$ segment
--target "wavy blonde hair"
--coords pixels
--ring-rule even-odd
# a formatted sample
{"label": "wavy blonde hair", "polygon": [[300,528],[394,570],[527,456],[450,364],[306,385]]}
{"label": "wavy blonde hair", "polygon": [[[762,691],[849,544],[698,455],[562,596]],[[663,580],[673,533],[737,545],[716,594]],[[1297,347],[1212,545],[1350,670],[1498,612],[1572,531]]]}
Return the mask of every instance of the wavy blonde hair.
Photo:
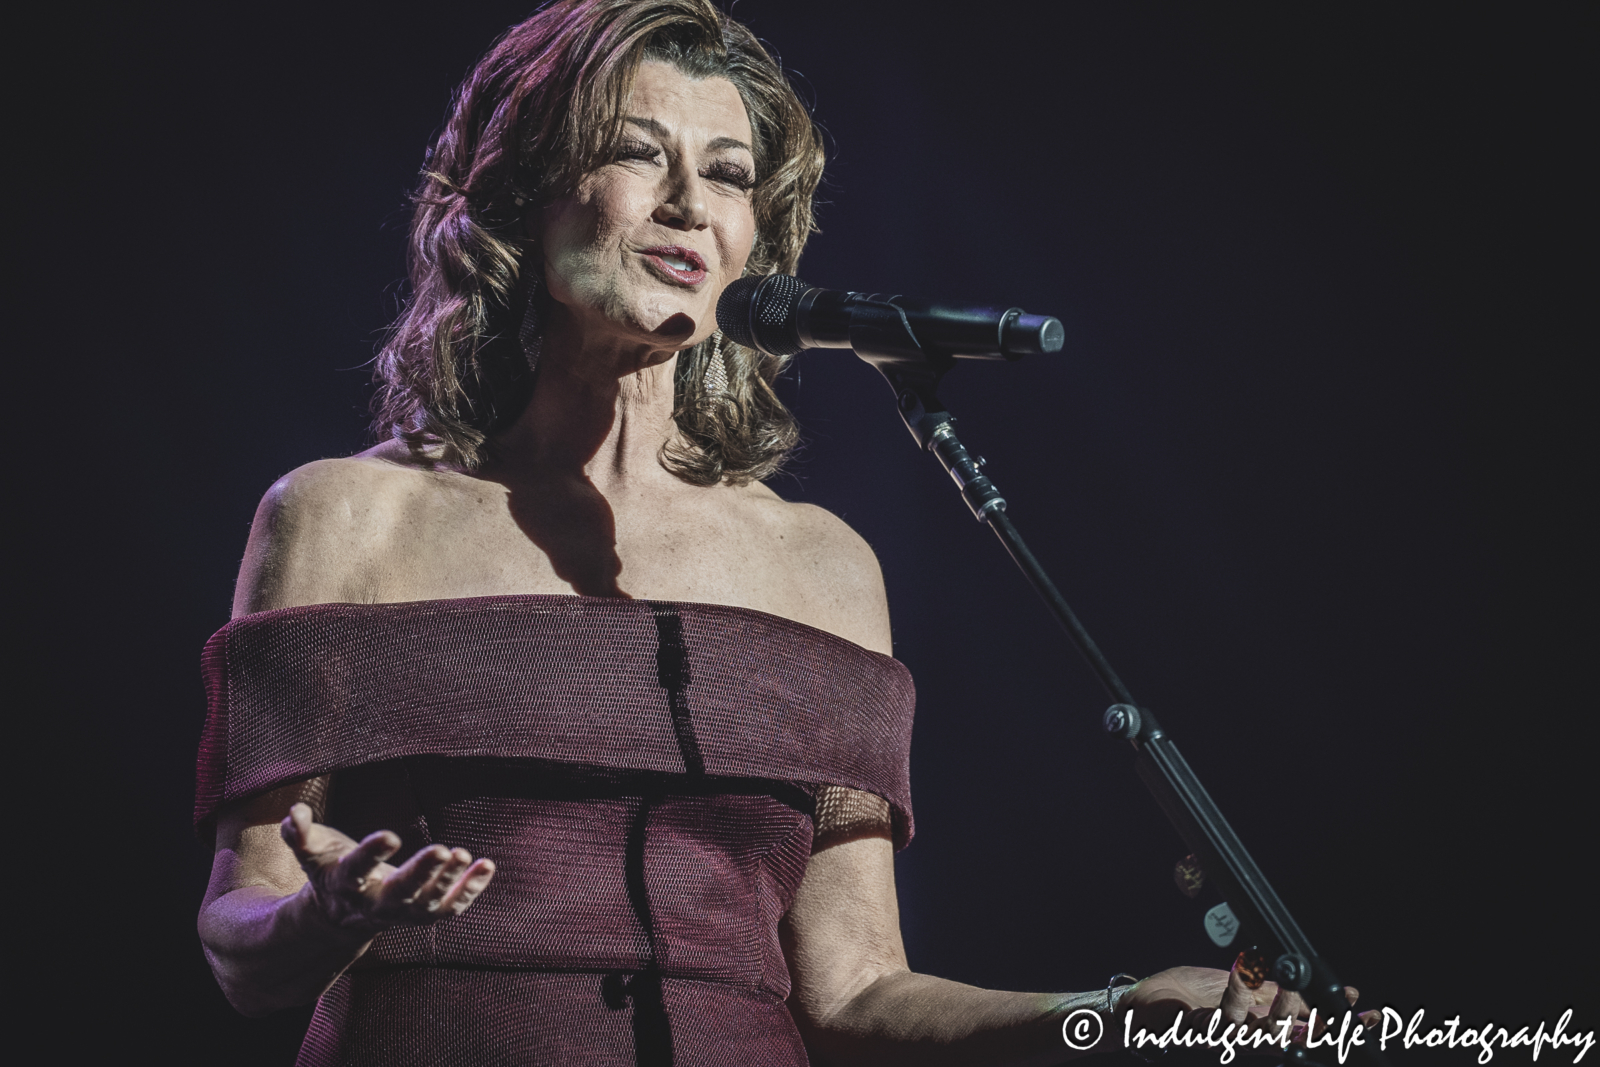
{"label": "wavy blonde hair", "polygon": [[[430,151],[414,201],[409,247],[410,294],[375,363],[374,433],[421,445],[443,444],[446,459],[473,470],[492,452],[494,434],[517,419],[534,386],[518,337],[532,279],[521,261],[520,224],[527,208],[571,193],[583,175],[615,158],[635,74],[644,59],[664,60],[693,78],[724,77],[739,90],[754,132],[756,183],[752,193],[757,235],[745,274],[793,273],[814,225],[813,199],[825,157],[817,128],[779,66],[747,28],[729,19],[707,0],[560,0],[506,33],[459,87],[446,124]],[[715,345],[706,341],[678,353],[674,416],[682,438],[663,447],[661,463],[691,484],[743,483],[775,474],[798,439],[796,425],[771,386],[788,361],[722,341],[728,388],[710,396],[703,384]]]}

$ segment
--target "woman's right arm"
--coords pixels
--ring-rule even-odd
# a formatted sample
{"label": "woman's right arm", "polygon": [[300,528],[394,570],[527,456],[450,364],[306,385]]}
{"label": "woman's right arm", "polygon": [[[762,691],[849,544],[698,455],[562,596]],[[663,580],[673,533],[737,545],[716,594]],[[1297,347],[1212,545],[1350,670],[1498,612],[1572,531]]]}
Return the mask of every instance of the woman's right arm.
{"label": "woman's right arm", "polygon": [[399,849],[400,839],[390,831],[379,831],[358,842],[316,820],[310,801],[320,806],[327,778],[293,784],[224,810],[219,816],[212,876],[198,921],[199,934],[215,975],[232,1005],[246,1015],[257,1016],[316,999],[356,960],[379,931],[394,925],[430,923],[463,912],[491,880],[495,867],[489,859],[474,860],[466,851],[435,844],[421,850],[398,868],[386,862]]}
{"label": "woman's right arm", "polygon": [[[251,1016],[314,1000],[364,952],[377,932],[395,924],[434,922],[464,910],[492,879],[494,863],[436,844],[423,849],[397,868],[387,862],[401,846],[397,834],[381,830],[358,842],[322,823],[328,778],[298,782],[220,810],[212,875],[198,921],[199,934],[215,975],[232,1005]],[[365,599],[373,555],[380,555],[391,503],[382,467],[357,460],[333,460],[307,465],[271,487],[256,513],[235,597],[235,615],[299,605]]]}

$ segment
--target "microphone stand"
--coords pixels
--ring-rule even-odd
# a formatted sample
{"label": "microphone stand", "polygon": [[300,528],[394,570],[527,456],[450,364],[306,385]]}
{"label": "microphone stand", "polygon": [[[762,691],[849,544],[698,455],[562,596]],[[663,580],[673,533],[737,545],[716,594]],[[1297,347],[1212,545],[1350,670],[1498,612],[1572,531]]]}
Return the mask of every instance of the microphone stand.
{"label": "microphone stand", "polygon": [[[951,355],[921,346],[901,310],[890,303],[869,299],[851,307],[850,342],[856,354],[881,372],[895,393],[900,414],[920,448],[933,454],[955,482],[974,517],[991,528],[1114,702],[1102,717],[1106,733],[1129,742],[1136,754],[1136,770],[1184,841],[1200,860],[1205,877],[1214,881],[1227,902],[1208,914],[1208,923],[1239,936],[1272,961],[1271,976],[1280,986],[1294,990],[1331,1020],[1349,1009],[1343,986],[1328,961],[1316,951],[1153,713],[1139,705],[1008,518],[1004,498],[952,430],[953,417],[937,397],[937,385],[955,361]],[[1315,1062],[1303,1046],[1291,1046],[1283,1059],[1303,1067]],[[1381,1067],[1388,1063],[1375,1043],[1359,1046]],[[1221,939],[1210,929],[1213,941],[1226,948],[1240,938]],[[1230,918],[1237,922],[1237,931],[1225,929]]]}

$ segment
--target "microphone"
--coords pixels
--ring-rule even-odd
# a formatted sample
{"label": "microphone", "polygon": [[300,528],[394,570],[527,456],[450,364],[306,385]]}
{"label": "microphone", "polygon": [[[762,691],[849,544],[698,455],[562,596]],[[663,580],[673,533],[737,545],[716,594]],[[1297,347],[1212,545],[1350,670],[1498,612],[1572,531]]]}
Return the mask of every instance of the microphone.
{"label": "microphone", "polygon": [[771,275],[738,279],[725,288],[717,307],[717,323],[729,340],[774,356],[789,356],[809,348],[852,348],[870,362],[925,363],[948,367],[952,357],[1014,361],[1026,355],[1061,351],[1065,332],[1059,319],[1011,308],[926,301],[901,295],[871,294],[816,288],[793,276]]}

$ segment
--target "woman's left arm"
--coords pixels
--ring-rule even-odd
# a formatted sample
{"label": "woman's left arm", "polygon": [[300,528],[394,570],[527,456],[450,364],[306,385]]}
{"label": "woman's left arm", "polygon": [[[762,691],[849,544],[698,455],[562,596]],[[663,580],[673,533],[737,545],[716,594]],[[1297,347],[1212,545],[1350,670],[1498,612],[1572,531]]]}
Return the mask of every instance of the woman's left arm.
{"label": "woman's left arm", "polygon": [[[814,1056],[822,1062],[889,1064],[894,1063],[1050,1063],[1060,1061],[1064,1049],[1056,1016],[1066,996],[993,992],[909,971],[901,939],[893,873],[893,846],[886,832],[826,842],[814,853],[782,930],[792,982],[791,1008]],[[786,544],[804,547],[802,564],[813,599],[813,622],[871,650],[892,655],[888,608],[880,569],[871,548],[843,522],[820,508],[790,505],[785,509],[792,528]]]}
{"label": "woman's left arm", "polygon": [[[791,1010],[819,1064],[1056,1064],[1079,1054],[1063,1040],[1062,1023],[1086,999],[1080,996],[992,991],[910,971],[899,931],[891,839],[886,831],[820,840],[781,931],[792,980]],[[805,527],[788,543],[809,547],[812,589],[823,605],[819,624],[869,649],[891,654],[888,611],[879,568],[870,548],[842,522],[817,508],[794,511]],[[1305,1008],[1293,993],[1277,998],[1271,982],[1252,992],[1237,975],[1215,969],[1179,967],[1156,975],[1122,995],[1118,1008],[1135,1010],[1135,1025],[1169,1027],[1177,1010],[1196,1012],[1201,1019],[1220,1005],[1226,1020],[1260,1027]],[[1105,1011],[1100,1049],[1118,1042],[1122,1030]]]}
{"label": "woman's left arm", "polygon": [[893,846],[886,836],[868,836],[831,845],[814,854],[782,930],[792,984],[790,1007],[818,1063],[861,1064],[1052,1064],[1067,1058],[1059,1027],[1067,995],[990,991],[910,971],[900,936],[893,875]]}
{"label": "woman's left arm", "polygon": [[[988,990],[913,972],[908,967],[899,931],[891,843],[887,836],[866,836],[827,845],[814,854],[782,930],[792,984],[790,1008],[817,1063],[835,1065],[1046,1065],[1121,1046],[1121,1014],[1132,1009],[1134,1030],[1167,1031],[1178,1011],[1185,1013],[1187,1026],[1204,1029],[1214,1009],[1222,1008],[1222,1021],[1279,1033],[1278,1021],[1305,1017],[1304,1000],[1269,983],[1251,991],[1241,975],[1211,968],[1175,967],[1146,979],[1122,994],[1114,1020],[1101,995],[1039,994]],[[1087,998],[1101,1017],[1099,1044],[1081,1050],[1066,1044],[1061,1025]],[[1356,991],[1347,988],[1346,995],[1353,1005]]]}

